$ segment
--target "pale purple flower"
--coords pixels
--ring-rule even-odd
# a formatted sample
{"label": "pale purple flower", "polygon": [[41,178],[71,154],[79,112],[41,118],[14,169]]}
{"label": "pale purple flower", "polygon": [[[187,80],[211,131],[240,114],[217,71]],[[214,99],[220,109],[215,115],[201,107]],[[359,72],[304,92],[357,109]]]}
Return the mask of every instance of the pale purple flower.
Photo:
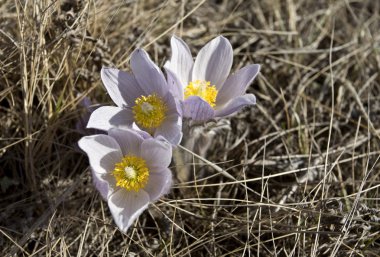
{"label": "pale purple flower", "polygon": [[81,138],[78,144],[81,149],[85,151],[88,156],[95,186],[101,195],[107,202],[115,222],[121,231],[126,232],[127,230],[142,212],[147,208],[150,203],[155,201],[168,192],[172,183],[172,177],[171,172],[168,168],[171,161],[172,153],[172,149],[170,144],[164,140],[156,139],[139,132],[129,129],[110,129],[107,135],[98,135],[88,136]]}
{"label": "pale purple flower", "polygon": [[[89,120],[91,113],[95,110],[101,106],[97,104],[93,104],[90,98],[86,96],[78,103],[84,109],[84,113],[80,116],[78,121],[76,123],[75,127],[77,132],[81,134],[82,135],[99,134],[103,134],[102,131],[94,129],[86,129],[87,124]],[[82,96],[78,93],[78,97]]]}
{"label": "pale purple flower", "polygon": [[[194,62],[189,48],[185,42],[176,36],[172,36],[171,41],[172,56],[170,60],[164,65],[167,72],[168,81],[174,96],[182,102],[183,110],[183,116],[198,121],[205,121],[215,117],[221,117],[229,115],[237,111],[246,106],[256,104],[256,97],[252,94],[245,94],[248,87],[260,71],[260,65],[256,64],[248,65],[229,76],[233,60],[233,51],[230,42],[222,36],[218,36],[205,45],[198,54]],[[180,87],[175,85],[181,85]]]}
{"label": "pale purple flower", "polygon": [[102,68],[101,77],[107,91],[111,98],[117,106],[104,106],[99,108],[93,112],[86,127],[99,129],[108,131],[111,128],[130,128],[134,125],[156,137],[162,136],[175,146],[181,141],[182,135],[182,121],[180,111],[177,107],[177,103],[171,92],[162,72],[152,61],[146,52],[141,49],[137,49],[132,53],[130,63],[133,74],[112,68]]}

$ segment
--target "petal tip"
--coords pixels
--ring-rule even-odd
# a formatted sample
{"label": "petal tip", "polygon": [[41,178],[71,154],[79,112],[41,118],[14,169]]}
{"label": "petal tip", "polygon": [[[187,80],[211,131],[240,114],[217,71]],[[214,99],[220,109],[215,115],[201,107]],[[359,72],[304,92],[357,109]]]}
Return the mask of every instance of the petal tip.
{"label": "petal tip", "polygon": [[219,35],[219,36],[214,39],[218,39],[218,41],[226,44],[230,46],[232,50],[232,46],[229,40],[225,36],[221,35]]}
{"label": "petal tip", "polygon": [[259,73],[261,69],[261,65],[259,64],[254,64],[254,66],[257,71],[257,73]]}
{"label": "petal tip", "polygon": [[256,103],[256,96],[253,94],[249,94],[247,95],[251,95],[251,99],[252,105],[256,105],[257,101]]}

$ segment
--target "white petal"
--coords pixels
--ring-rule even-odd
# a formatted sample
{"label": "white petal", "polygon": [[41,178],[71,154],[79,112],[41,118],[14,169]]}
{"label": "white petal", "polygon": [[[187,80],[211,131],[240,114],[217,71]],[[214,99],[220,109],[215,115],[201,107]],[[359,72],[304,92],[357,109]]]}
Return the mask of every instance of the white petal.
{"label": "white petal", "polygon": [[164,76],[162,72],[152,61],[146,52],[142,49],[136,49],[132,54],[130,64],[131,62],[131,67],[134,75],[140,86],[145,92],[148,95],[155,93],[161,96],[165,96],[169,89]]}
{"label": "white petal", "polygon": [[168,68],[166,68],[167,77],[167,81],[168,85],[170,91],[176,99],[183,100],[184,96],[184,87],[182,83],[180,81],[177,75],[172,71]]}
{"label": "white petal", "polygon": [[87,128],[93,128],[107,131],[111,128],[127,128],[132,126],[134,118],[132,110],[127,108],[123,109],[119,107],[111,106],[104,106],[95,110],[91,115],[87,124]]}
{"label": "white petal", "polygon": [[108,198],[112,193],[115,187],[115,178],[110,173],[106,174],[101,174],[93,171],[93,169],[91,169],[92,176],[92,180],[95,187],[97,189],[104,200],[107,200]]}
{"label": "white petal", "polygon": [[144,189],[149,195],[152,202],[160,198],[162,195],[167,194],[172,184],[172,175],[171,171],[167,168],[163,168],[159,170],[154,170],[150,172],[148,182]]}
{"label": "white petal", "polygon": [[115,222],[119,229],[125,233],[132,224],[144,210],[148,207],[150,198],[147,192],[141,190],[137,192],[131,191],[127,191],[124,189],[119,189],[110,196],[108,200],[108,205],[109,207]]}
{"label": "white petal", "polygon": [[104,174],[110,172],[114,169],[114,165],[121,160],[122,156],[120,148],[118,143],[111,137],[107,135],[95,135],[83,137],[79,140],[78,144],[81,149],[88,155],[90,165],[94,172]]}
{"label": "white petal", "polygon": [[101,71],[101,77],[104,84],[106,88],[108,93],[117,106],[122,107],[128,106],[133,106],[136,98],[141,96],[144,92],[140,87],[135,78],[132,74],[112,68],[103,67]]}
{"label": "white petal", "polygon": [[151,138],[153,139],[145,139],[141,146],[141,157],[146,161],[148,168],[159,167],[165,168],[169,166],[171,162],[172,154],[172,148],[170,144],[164,141],[163,141]]}
{"label": "white petal", "polygon": [[243,107],[256,104],[256,97],[252,94],[245,94],[245,95],[237,97],[229,101],[222,109],[218,110],[215,111],[215,116],[218,117],[222,117],[227,116],[236,112],[243,108]]}
{"label": "white petal", "polygon": [[109,129],[108,134],[116,140],[120,146],[122,153],[124,156],[130,154],[132,154],[136,156],[140,156],[141,150],[141,145],[143,141],[143,137],[138,133],[130,129]]}
{"label": "white petal", "polygon": [[217,96],[216,103],[216,107],[217,109],[222,105],[226,103],[231,99],[244,94],[248,87],[258,74],[260,69],[260,65],[256,64],[252,64],[254,65],[249,65],[244,67],[228,77],[223,86],[219,91]]}
{"label": "white petal", "polygon": [[165,68],[169,69],[175,73],[181,82],[182,86],[186,86],[190,81],[191,72],[193,65],[193,61],[191,53],[189,48],[187,44],[183,40],[176,36],[172,36],[171,41],[171,45],[172,55],[170,60],[165,64]]}
{"label": "white petal", "polygon": [[223,84],[230,72],[233,60],[233,51],[232,47],[230,43],[227,39],[222,36],[219,36],[208,43],[201,49],[196,58],[193,69],[192,74],[192,80],[202,80],[211,81],[211,84],[216,86],[217,89],[221,88]]}

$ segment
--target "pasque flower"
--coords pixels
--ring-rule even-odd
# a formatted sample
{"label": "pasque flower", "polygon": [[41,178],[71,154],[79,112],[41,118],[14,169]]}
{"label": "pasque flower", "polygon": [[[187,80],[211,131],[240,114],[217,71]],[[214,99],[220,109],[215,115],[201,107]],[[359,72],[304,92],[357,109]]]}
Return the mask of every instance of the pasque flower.
{"label": "pasque flower", "polygon": [[233,60],[233,51],[230,42],[221,35],[212,40],[203,47],[198,54],[194,62],[189,48],[185,42],[176,36],[172,36],[171,41],[172,56],[170,60],[164,65],[167,72],[168,82],[175,97],[181,100],[183,108],[183,116],[199,121],[204,121],[216,117],[221,117],[229,115],[248,105],[252,105],[256,103],[256,97],[252,94],[244,94],[247,88],[257,75],[260,69],[260,65],[256,64],[248,65],[229,76]]}
{"label": "pasque flower", "polygon": [[[102,131],[94,129],[88,130],[90,129],[86,129],[87,124],[91,114],[93,111],[100,107],[99,105],[95,104],[94,105],[89,97],[84,97],[79,103],[80,106],[84,109],[82,114],[76,124],[76,131],[82,135],[99,134],[103,134]],[[80,93],[79,96],[80,98]]]}
{"label": "pasque flower", "polygon": [[159,140],[161,136],[156,139],[151,137],[145,133],[140,132],[129,129],[110,129],[107,135],[97,135],[87,136],[80,139],[79,144],[80,148],[85,151],[88,156],[94,183],[101,195],[107,202],[115,222],[120,229],[125,232],[143,211],[148,207],[149,203],[155,201],[168,191],[172,182],[171,172],[168,168],[171,161],[172,153],[171,145],[164,140]]}
{"label": "pasque flower", "polygon": [[104,106],[99,108],[93,112],[86,127],[107,130],[114,127],[121,128],[129,128],[135,124],[142,130],[146,131],[155,137],[162,136],[175,145],[180,142],[182,135],[182,122],[180,112],[175,99],[170,91],[164,76],[160,69],[154,64],[145,51],[141,49],[137,49],[132,53],[130,63],[133,74],[112,68],[102,68],[101,73],[101,77],[108,93],[117,106]]}

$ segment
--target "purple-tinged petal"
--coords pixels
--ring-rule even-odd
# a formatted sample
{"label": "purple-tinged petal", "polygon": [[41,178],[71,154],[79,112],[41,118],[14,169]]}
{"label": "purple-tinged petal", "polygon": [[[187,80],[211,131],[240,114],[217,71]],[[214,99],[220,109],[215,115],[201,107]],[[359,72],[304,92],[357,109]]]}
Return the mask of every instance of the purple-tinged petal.
{"label": "purple-tinged petal", "polygon": [[[79,104],[80,106],[85,108],[87,111],[91,113],[93,111],[100,106],[93,106],[93,104],[90,98],[86,96],[85,96],[80,100]],[[84,95],[80,93],[78,93],[77,96],[79,98],[80,98]]]}
{"label": "purple-tinged petal", "polygon": [[155,201],[161,197],[162,195],[167,194],[172,184],[172,175],[171,171],[167,168],[160,168],[162,169],[155,170],[151,170],[149,174],[149,177],[148,182],[144,189],[149,195],[151,201]]}
{"label": "purple-tinged petal", "polygon": [[133,106],[136,98],[144,94],[144,92],[139,85],[137,81],[133,75],[127,72],[121,71],[115,68],[111,68],[103,67],[101,71],[101,77],[104,84],[108,93],[117,106],[122,107],[129,106]]}
{"label": "purple-tinged petal", "polygon": [[212,107],[205,101],[201,98],[197,96],[189,96],[183,103],[183,113],[184,117],[190,118],[194,120],[195,121],[206,121],[214,117],[214,111]]}
{"label": "purple-tinged petal", "polygon": [[255,78],[259,72],[261,66],[257,64],[252,64],[254,65],[249,65],[244,67],[228,77],[223,86],[219,91],[217,96],[216,103],[216,110],[218,107],[223,105],[235,97],[243,95],[247,89],[247,88]]}
{"label": "purple-tinged petal", "polygon": [[171,145],[167,142],[155,139],[151,138],[153,139],[148,139],[144,140],[141,146],[141,157],[145,160],[147,165],[149,169],[157,167],[161,168],[165,168],[169,166],[171,162],[172,154],[172,149]]}
{"label": "purple-tinged petal", "polygon": [[167,115],[178,114],[178,115],[182,115],[182,110],[180,102],[181,101],[177,99],[169,92],[164,98],[165,104],[166,102],[167,110]]}
{"label": "purple-tinged petal", "polygon": [[136,124],[137,123],[133,123],[131,129],[140,135],[143,139],[152,138],[152,137],[149,133],[145,131],[140,129]]}
{"label": "purple-tinged petal", "polygon": [[[84,112],[79,118],[76,124],[75,125],[76,131],[83,135],[104,134],[104,132],[99,130],[93,129],[86,129],[87,124],[89,120],[91,113],[95,110],[101,106],[98,104],[93,104],[90,99],[89,97],[84,97],[79,103],[83,108],[84,106]],[[77,97],[82,97],[82,94],[78,93]]]}
{"label": "purple-tinged petal", "polygon": [[152,138],[152,136],[148,133],[138,128],[137,125],[133,124],[137,127],[135,129],[132,125],[133,130],[137,133],[144,139]]}
{"label": "purple-tinged petal", "polygon": [[95,110],[91,115],[88,122],[87,128],[93,128],[107,131],[111,128],[127,128],[132,126],[134,119],[132,110],[127,108],[123,109],[119,107],[111,106],[104,106]]}
{"label": "purple-tinged petal", "polygon": [[81,149],[88,155],[90,165],[94,172],[102,174],[105,174],[112,171],[114,169],[114,165],[122,159],[122,155],[120,147],[118,143],[111,137],[107,135],[95,135],[83,137],[79,140],[78,144]]}
{"label": "purple-tinged petal", "polygon": [[181,141],[182,137],[182,118],[175,114],[172,114],[172,115],[166,118],[159,128],[157,128],[154,134],[155,137],[161,136],[163,137],[169,142],[174,145],[178,145]]}
{"label": "purple-tinged petal", "polygon": [[124,189],[119,189],[112,194],[108,199],[108,205],[113,217],[115,222],[119,229],[125,233],[132,224],[144,210],[148,207],[150,199],[148,193],[143,190],[137,192],[131,191],[127,191]]}
{"label": "purple-tinged petal", "polygon": [[191,72],[193,65],[193,59],[189,48],[187,44],[183,40],[176,36],[172,36],[171,41],[171,45],[172,55],[170,61],[166,62],[164,67],[174,72],[177,76],[182,85],[182,86],[186,86],[190,81]]}
{"label": "purple-tinged petal", "polygon": [[153,62],[150,58],[148,54],[142,49],[136,49],[132,54],[130,63],[134,75],[140,86],[144,91],[146,95],[150,95],[154,93],[158,94],[160,96],[165,96],[169,89],[166,81],[164,76],[162,72]]}
{"label": "purple-tinged petal", "polygon": [[184,87],[175,73],[168,68],[167,67],[165,68],[167,75],[168,86],[170,91],[176,99],[183,100],[184,92]]}
{"label": "purple-tinged petal", "polygon": [[211,84],[216,86],[217,89],[220,89],[225,81],[230,72],[233,60],[233,51],[232,47],[230,43],[227,39],[222,36],[218,36],[205,45],[200,51],[197,56],[194,65],[192,73],[192,81],[197,80],[202,80],[211,81]]}
{"label": "purple-tinged petal", "polygon": [[132,154],[136,156],[140,156],[141,150],[141,145],[144,139],[143,138],[139,133],[130,129],[109,129],[108,134],[116,140],[120,146],[123,156],[127,155]]}
{"label": "purple-tinged petal", "polygon": [[256,97],[252,94],[246,94],[242,96],[239,96],[229,101],[222,109],[218,110],[215,111],[215,116],[218,117],[222,117],[227,116],[239,110],[248,105],[252,105],[256,104]]}

